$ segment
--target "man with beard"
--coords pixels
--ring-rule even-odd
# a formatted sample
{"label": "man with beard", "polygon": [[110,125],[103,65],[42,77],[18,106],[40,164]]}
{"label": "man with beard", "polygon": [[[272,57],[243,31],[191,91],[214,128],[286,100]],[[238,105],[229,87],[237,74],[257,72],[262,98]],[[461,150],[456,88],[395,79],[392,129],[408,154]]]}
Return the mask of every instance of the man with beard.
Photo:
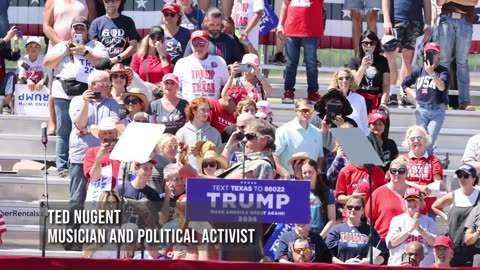
{"label": "man with beard", "polygon": [[[221,32],[223,27],[222,18],[223,17],[222,13],[219,9],[215,8],[210,8],[207,12],[204,20],[202,24],[202,29],[206,30],[208,34],[208,55],[217,55],[222,57],[228,65],[232,64],[236,62],[241,62],[243,55],[238,45],[233,38],[226,34]],[[193,53],[191,45],[192,39],[185,49],[184,57],[188,56]]]}
{"label": "man with beard", "polygon": [[312,261],[311,260],[312,254],[312,252],[308,238],[301,236],[300,236],[295,239],[293,246],[293,262],[303,263]]}
{"label": "man with beard", "polygon": [[434,248],[433,252],[435,260],[435,263],[430,267],[439,268],[450,268],[450,262],[453,258],[453,254],[454,254],[453,250],[454,246],[452,240],[447,236],[441,236],[437,237],[434,243]]}

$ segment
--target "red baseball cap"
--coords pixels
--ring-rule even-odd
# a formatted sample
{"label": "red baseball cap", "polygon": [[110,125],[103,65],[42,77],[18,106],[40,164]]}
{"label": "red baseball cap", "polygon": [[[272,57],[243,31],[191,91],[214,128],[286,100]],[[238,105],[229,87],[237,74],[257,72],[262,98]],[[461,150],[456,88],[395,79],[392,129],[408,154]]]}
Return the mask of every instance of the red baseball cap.
{"label": "red baseball cap", "polygon": [[162,79],[162,82],[164,82],[168,80],[173,81],[177,84],[179,83],[178,81],[178,77],[174,74],[172,73],[168,73],[164,75]]}
{"label": "red baseball cap", "polygon": [[433,247],[442,246],[452,249],[454,249],[454,246],[452,240],[447,236],[440,236],[435,239],[434,243]]}
{"label": "red baseball cap", "polygon": [[386,121],[385,117],[381,114],[377,112],[373,112],[375,113],[370,113],[368,117],[368,124],[371,124],[378,120],[380,120],[382,121],[384,125],[386,125]]}
{"label": "red baseball cap", "polygon": [[192,40],[192,41],[197,38],[204,39],[202,40],[208,41],[208,35],[206,31],[202,30],[197,30],[193,32],[192,32],[190,40]]}
{"label": "red baseball cap", "polygon": [[156,165],[157,163],[155,160],[151,159],[145,162],[134,162],[134,165],[137,166],[142,165],[148,163],[152,163],[150,164]]}
{"label": "red baseball cap", "polygon": [[414,187],[410,187],[406,189],[404,196],[404,198],[415,197],[421,199],[422,199],[421,191],[418,189]]}
{"label": "red baseball cap", "polygon": [[429,42],[431,43],[427,43],[424,50],[425,51],[433,50],[434,51],[440,52],[440,48],[439,44],[434,42]]}
{"label": "red baseball cap", "polygon": [[248,94],[248,93],[244,88],[236,86],[231,86],[227,91],[227,95],[231,98],[235,99],[237,103],[247,98]]}
{"label": "red baseball cap", "polygon": [[181,12],[180,6],[177,3],[173,2],[167,2],[169,3],[165,3],[161,11],[164,12],[166,10],[167,10],[177,13],[177,14]]}

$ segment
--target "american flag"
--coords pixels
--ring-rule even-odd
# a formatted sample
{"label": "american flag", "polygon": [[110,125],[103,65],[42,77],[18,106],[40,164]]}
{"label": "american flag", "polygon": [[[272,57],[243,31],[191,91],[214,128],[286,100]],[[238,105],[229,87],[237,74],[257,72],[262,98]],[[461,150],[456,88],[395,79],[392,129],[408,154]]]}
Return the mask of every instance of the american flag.
{"label": "american flag", "polygon": [[[343,6],[344,0],[325,0],[325,7],[327,19],[325,33],[325,37],[321,39],[320,48],[352,49],[351,26],[351,15],[349,10],[345,10]],[[11,4],[8,11],[9,19],[11,25],[17,25],[24,35],[34,35],[43,36],[42,25],[45,0],[11,0]],[[132,17],[136,24],[137,29],[140,35],[144,36],[152,25],[159,24],[159,14],[164,2],[161,0],[127,0],[122,14]],[[474,19],[473,40],[470,53],[480,53],[480,5],[477,5],[476,11],[476,15]],[[274,45],[274,34],[271,33],[261,38],[261,44]],[[383,37],[383,18],[380,14],[378,22],[379,37]],[[366,27],[366,23],[364,23],[364,30]]]}

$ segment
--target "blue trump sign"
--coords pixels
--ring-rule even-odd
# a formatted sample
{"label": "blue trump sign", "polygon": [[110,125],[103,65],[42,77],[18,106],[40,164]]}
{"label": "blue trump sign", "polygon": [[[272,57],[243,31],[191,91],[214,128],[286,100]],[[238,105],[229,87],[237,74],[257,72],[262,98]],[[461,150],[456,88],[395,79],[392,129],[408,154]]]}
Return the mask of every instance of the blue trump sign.
{"label": "blue trump sign", "polygon": [[309,223],[310,217],[309,201],[310,181],[266,180],[253,180],[241,179],[237,180],[213,179],[204,179],[189,178],[187,182],[187,203],[186,216],[187,220],[192,221],[227,222],[292,223]]}
{"label": "blue trump sign", "polygon": [[259,31],[259,36],[262,37],[273,29],[277,27],[279,20],[274,11],[274,10],[267,0],[264,0],[264,12],[260,22]]}

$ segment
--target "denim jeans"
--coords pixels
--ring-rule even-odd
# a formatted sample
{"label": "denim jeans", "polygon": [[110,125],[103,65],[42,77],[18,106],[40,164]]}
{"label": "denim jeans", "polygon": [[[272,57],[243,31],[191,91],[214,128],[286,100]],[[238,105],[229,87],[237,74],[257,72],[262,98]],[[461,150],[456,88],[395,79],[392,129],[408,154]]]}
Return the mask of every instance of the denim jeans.
{"label": "denim jeans", "polygon": [[319,90],[318,79],[317,54],[317,50],[319,41],[319,37],[287,37],[286,42],[285,48],[287,57],[285,81],[284,90],[295,90],[297,70],[299,62],[300,50],[303,42],[304,52],[304,56],[306,68],[308,88],[307,87],[308,93],[312,93]]}
{"label": "denim jeans", "polygon": [[472,40],[473,27],[472,23],[468,22],[463,19],[454,19],[446,15],[441,15],[439,22],[439,44],[441,49],[440,54],[440,65],[450,69],[450,63],[451,63],[454,50],[455,50],[455,57],[457,69],[457,80],[459,95],[459,103],[470,101],[470,96],[469,92],[470,82],[468,63],[469,50],[471,46]]}
{"label": "denim jeans", "polygon": [[427,151],[429,154],[433,154],[433,148],[437,139],[445,118],[446,112],[446,105],[444,104],[423,105],[417,104],[415,113],[416,117],[416,124],[425,128],[432,139],[432,143],[427,146]]}
{"label": "denim jeans", "polygon": [[12,72],[9,72],[5,74],[5,76],[1,79],[0,80],[0,95],[4,95],[13,94],[14,90],[15,90],[15,86],[17,82],[17,78],[16,74]]}
{"label": "denim jeans", "polygon": [[59,172],[68,170],[69,148],[69,139],[72,128],[72,121],[70,117],[69,112],[70,100],[66,99],[54,98],[54,102],[56,114],[57,127],[56,134],[57,132],[56,149],[56,161],[57,171]]}
{"label": "denim jeans", "polygon": [[69,163],[70,185],[70,208],[83,208],[85,202],[86,196],[86,189],[87,179],[84,174],[83,164],[79,163]]}

